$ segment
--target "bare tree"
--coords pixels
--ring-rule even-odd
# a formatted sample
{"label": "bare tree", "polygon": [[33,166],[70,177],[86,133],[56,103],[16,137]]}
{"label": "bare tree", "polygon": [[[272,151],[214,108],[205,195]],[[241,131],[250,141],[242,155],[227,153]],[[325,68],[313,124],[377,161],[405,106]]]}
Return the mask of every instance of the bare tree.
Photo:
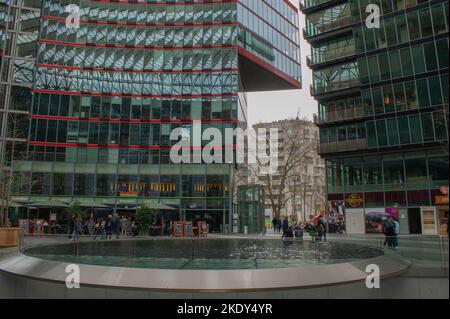
{"label": "bare tree", "polygon": [[[24,125],[28,126],[29,117],[11,113],[9,116],[7,134],[8,138],[4,139],[2,147],[3,147],[3,155],[0,161],[0,227],[6,225],[8,220],[8,211],[12,204],[12,196],[13,192],[21,187],[21,182],[13,172],[12,168],[14,160],[23,160],[27,158],[26,152],[17,149],[18,144],[25,142],[26,135],[26,130],[23,129]],[[10,146],[5,145],[9,142]]]}
{"label": "bare tree", "polygon": [[308,175],[307,168],[310,160],[317,151],[317,148],[313,140],[308,138],[305,134],[304,127],[301,123],[302,120],[296,119],[288,122],[279,129],[280,135],[284,140],[279,149],[279,163],[277,173],[267,172],[264,174],[259,174],[259,169],[262,164],[257,157],[257,165],[250,165],[249,168],[251,175],[256,176],[265,186],[268,203],[272,210],[273,217],[280,219],[282,209],[299,194],[304,202],[306,197],[301,195],[307,192]]}

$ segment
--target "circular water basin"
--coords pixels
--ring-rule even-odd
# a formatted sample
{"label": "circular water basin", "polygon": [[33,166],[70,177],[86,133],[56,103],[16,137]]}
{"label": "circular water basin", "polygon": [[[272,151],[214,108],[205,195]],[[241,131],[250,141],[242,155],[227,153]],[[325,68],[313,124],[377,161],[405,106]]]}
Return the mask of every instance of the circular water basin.
{"label": "circular water basin", "polygon": [[26,255],[42,259],[62,262],[106,266],[157,269],[179,269],[204,270],[215,269],[259,269],[295,267],[307,265],[335,264],[373,258],[383,255],[383,251],[377,248],[351,243],[330,242],[290,241],[255,239],[194,239],[174,240],[157,239],[153,240],[139,240],[109,241],[103,240],[80,242],[75,247],[73,242],[62,244],[34,247],[25,250]]}

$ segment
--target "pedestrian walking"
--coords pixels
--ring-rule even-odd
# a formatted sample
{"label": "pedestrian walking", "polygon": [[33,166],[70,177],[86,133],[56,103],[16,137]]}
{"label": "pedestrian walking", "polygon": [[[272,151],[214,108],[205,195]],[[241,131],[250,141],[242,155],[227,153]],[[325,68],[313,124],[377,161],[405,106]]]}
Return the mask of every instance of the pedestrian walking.
{"label": "pedestrian walking", "polygon": [[393,247],[393,240],[395,233],[395,226],[392,220],[392,217],[390,216],[389,215],[383,224],[383,232],[385,236],[384,246],[385,248],[387,244],[388,246],[389,247]]}
{"label": "pedestrian walking", "polygon": [[106,240],[107,239],[111,239],[113,230],[113,219],[112,215],[108,215],[108,217],[105,223]]}
{"label": "pedestrian walking", "polygon": [[126,216],[122,216],[122,218],[120,220],[120,230],[121,236],[126,236],[127,228],[127,224],[128,220],[124,217]]}
{"label": "pedestrian walking", "polygon": [[82,222],[83,222],[80,214],[76,214],[75,216],[74,214],[73,228],[72,237],[71,235],[70,239],[73,240],[78,237],[78,236],[82,231],[82,226],[83,228]]}
{"label": "pedestrian walking", "polygon": [[309,221],[306,225],[306,229],[311,238],[312,241],[315,241],[317,239],[316,236],[316,231],[314,225],[310,222]]}
{"label": "pedestrian walking", "polygon": [[322,241],[322,236],[325,242],[326,240],[326,230],[325,223],[323,219],[323,216],[320,215],[319,219],[317,221],[317,229],[318,237],[319,241]]}
{"label": "pedestrian walking", "polygon": [[74,213],[69,219],[68,224],[68,238],[71,239],[72,239],[73,232],[74,230],[75,218],[76,218]]}
{"label": "pedestrian walking", "polygon": [[274,233],[277,233],[278,221],[276,217],[273,217],[272,221],[272,225]]}
{"label": "pedestrian walking", "polygon": [[118,239],[120,238],[120,229],[121,223],[119,215],[116,213],[113,214],[113,219],[112,224],[113,230],[117,240]]}
{"label": "pedestrian walking", "polygon": [[282,238],[285,237],[286,237],[289,227],[289,222],[287,216],[285,216],[282,222],[282,232],[283,230]]}
{"label": "pedestrian walking", "polygon": [[393,247],[394,249],[398,249],[398,238],[400,231],[400,227],[399,222],[395,219],[393,217],[394,230],[393,243]]}
{"label": "pedestrian walking", "polygon": [[302,227],[297,224],[294,227],[294,233],[296,240],[297,238],[299,239],[303,239],[303,231]]}

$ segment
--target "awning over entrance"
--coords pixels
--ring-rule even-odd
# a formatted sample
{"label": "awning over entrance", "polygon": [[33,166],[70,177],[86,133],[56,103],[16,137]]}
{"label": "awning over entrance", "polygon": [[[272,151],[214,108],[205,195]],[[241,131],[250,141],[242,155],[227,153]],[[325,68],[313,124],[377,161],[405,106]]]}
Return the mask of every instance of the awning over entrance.
{"label": "awning over entrance", "polygon": [[52,207],[63,207],[61,208],[69,207],[69,205],[65,203],[57,201],[44,201],[42,202],[33,202],[29,205],[39,208]]}
{"label": "awning over entrance", "polygon": [[[176,210],[178,209],[164,204],[158,203],[152,203],[150,204],[142,205],[150,209],[161,210]],[[140,208],[143,206],[139,206],[136,208]]]}
{"label": "awning over entrance", "polygon": [[78,203],[79,206],[83,208],[111,208],[108,206],[100,203],[90,202],[86,202],[82,203]]}
{"label": "awning over entrance", "polygon": [[26,207],[29,205],[26,204],[14,202],[12,202],[9,206],[9,207],[13,208],[17,208]]}

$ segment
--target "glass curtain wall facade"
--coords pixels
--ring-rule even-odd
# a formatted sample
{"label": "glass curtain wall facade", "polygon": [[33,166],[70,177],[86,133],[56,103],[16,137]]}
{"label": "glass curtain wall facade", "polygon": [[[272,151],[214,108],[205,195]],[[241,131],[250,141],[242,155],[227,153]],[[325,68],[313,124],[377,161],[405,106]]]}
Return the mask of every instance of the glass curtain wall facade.
{"label": "glass curtain wall facade", "polygon": [[[191,137],[191,151],[195,149],[196,127],[202,132],[209,128],[217,128],[223,133],[226,128],[246,127],[247,118],[246,92],[265,85],[264,76],[254,82],[250,76],[254,69],[261,69],[266,77],[276,77],[282,85],[276,89],[300,87],[300,76],[297,11],[283,1],[149,1],[43,0],[35,58],[27,149],[28,159],[15,162],[14,170],[18,185],[14,190],[17,200],[31,201],[56,200],[69,203],[91,201],[103,203],[115,209],[158,202],[173,206],[185,219],[203,219],[209,221],[212,231],[222,231],[231,216],[230,176],[235,166],[231,164],[173,164],[169,156],[171,147],[180,141],[170,139],[171,131],[178,128]],[[74,4],[80,7],[80,28],[71,28],[66,25],[66,6]],[[211,141],[205,140],[202,147]],[[213,152],[224,152],[223,148]]]}
{"label": "glass curtain wall facade", "polygon": [[38,34],[40,11],[40,1],[18,1],[0,0],[0,162],[9,167],[13,159],[23,159],[26,149],[25,141],[28,135],[28,111],[31,104],[32,94],[31,88],[33,79],[33,72],[35,61],[36,42]]}
{"label": "glass curtain wall facade", "polygon": [[[311,56],[306,59],[313,72],[313,84],[310,89],[318,102],[318,116],[314,119],[320,127],[321,154],[327,161],[328,201],[345,201],[354,193],[362,199],[359,208],[398,207],[407,211],[411,208],[445,205],[438,200],[442,192],[442,186],[448,186],[448,27],[448,1],[400,0],[350,0],[346,1],[307,1],[301,4],[301,10],[305,13],[307,22],[304,33],[312,48]],[[380,28],[367,28],[366,23],[366,8],[368,4],[377,4],[381,11]],[[333,16],[329,13],[345,7]],[[328,17],[320,20],[316,16]]]}

